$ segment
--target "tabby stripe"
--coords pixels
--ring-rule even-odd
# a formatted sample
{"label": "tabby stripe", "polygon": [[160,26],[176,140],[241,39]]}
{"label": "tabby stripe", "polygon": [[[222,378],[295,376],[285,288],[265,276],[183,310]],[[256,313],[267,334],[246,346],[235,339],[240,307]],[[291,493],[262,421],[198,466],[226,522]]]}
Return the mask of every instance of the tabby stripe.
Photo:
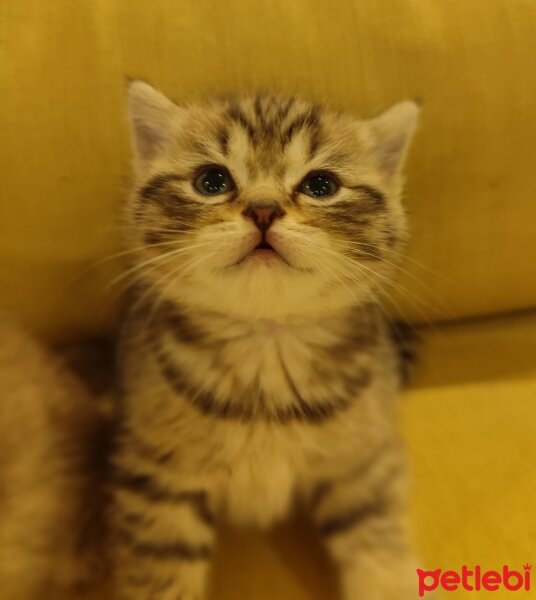
{"label": "tabby stripe", "polygon": [[399,236],[393,231],[390,231],[386,232],[386,241],[388,246],[392,248],[399,240]]}
{"label": "tabby stripe", "polygon": [[228,111],[227,116],[233,121],[243,128],[246,132],[251,141],[253,141],[255,137],[255,128],[249,121],[242,111],[237,105],[233,105]]}
{"label": "tabby stripe", "polygon": [[337,397],[329,402],[321,403],[308,403],[304,400],[287,407],[280,407],[270,410],[261,396],[256,403],[236,402],[227,401],[219,402],[210,394],[194,386],[172,360],[162,350],[157,350],[157,358],[162,374],[176,393],[181,395],[201,413],[222,419],[238,420],[244,422],[248,422],[256,418],[270,422],[284,424],[293,421],[303,421],[313,424],[320,424],[333,417],[339,412],[348,408],[354,400],[353,396],[358,388],[366,386],[372,377],[368,371],[360,371],[356,377],[347,380],[348,387],[353,392],[346,397]]}
{"label": "tabby stripe", "polygon": [[394,478],[400,473],[401,465],[396,463],[374,486],[371,494],[372,498],[359,506],[352,509],[339,516],[334,516],[320,523],[319,528],[320,533],[325,536],[329,536],[341,533],[355,526],[370,517],[384,515],[388,510],[389,506],[386,498],[383,494],[385,489]]}
{"label": "tabby stripe", "polygon": [[187,401],[203,414],[210,415],[218,418],[242,420],[247,422],[253,418],[253,407],[243,408],[239,406],[228,402],[224,403],[217,403],[212,395],[200,389],[195,389],[193,385],[187,381],[186,377],[182,371],[169,359],[165,353],[157,350],[157,359],[162,374],[175,392],[180,395],[185,397]]}
{"label": "tabby stripe", "polygon": [[172,491],[161,486],[156,482],[154,477],[148,474],[130,472],[116,467],[115,474],[115,483],[120,488],[143,496],[147,499],[155,502],[186,503],[200,504],[205,501],[206,493],[201,490],[192,490]]}
{"label": "tabby stripe", "polygon": [[129,526],[142,527],[150,527],[154,525],[154,519],[148,517],[144,514],[142,514],[135,512],[121,512],[119,517],[125,524]]}
{"label": "tabby stripe", "polygon": [[275,412],[275,417],[268,419],[283,424],[292,421],[305,421],[312,424],[320,424],[332,418],[338,413],[347,409],[352,403],[353,398],[337,398],[330,402],[313,404],[304,404],[294,405],[288,408],[278,408]]}
{"label": "tabby stripe", "polygon": [[320,130],[318,126],[310,131],[309,150],[309,160],[313,160],[316,156],[318,152],[320,145]]}
{"label": "tabby stripe", "polygon": [[387,439],[384,443],[379,445],[366,459],[355,468],[343,474],[336,479],[324,480],[319,482],[317,486],[311,495],[309,504],[310,510],[315,511],[327,495],[333,491],[336,486],[344,483],[353,482],[357,480],[362,479],[377,461],[386,451],[392,447],[392,439]]}
{"label": "tabby stripe", "polygon": [[149,231],[144,233],[144,240],[145,244],[149,245],[149,246],[157,244],[170,239],[170,235],[169,232],[163,232]]}
{"label": "tabby stripe", "polygon": [[283,133],[281,139],[283,145],[288,145],[299,131],[306,127],[310,128],[313,131],[318,130],[319,124],[319,118],[316,110],[313,110],[305,114],[298,116],[287,128]]}
{"label": "tabby stripe", "polygon": [[127,544],[131,552],[142,557],[149,557],[164,560],[184,560],[189,561],[206,560],[210,558],[212,553],[212,548],[207,545],[193,546],[188,543],[180,541],[176,541],[171,543],[160,542],[145,542],[137,541],[132,534],[123,530],[119,530],[118,535],[122,542]]}
{"label": "tabby stripe", "polygon": [[301,395],[294,382],[284,362],[280,352],[278,350],[278,356],[286,381],[298,402],[298,406],[296,408],[310,421],[316,422],[324,420],[333,415],[337,407],[335,403],[324,404],[320,405],[316,404],[310,404],[305,401]]}
{"label": "tabby stripe", "polygon": [[[188,181],[188,179],[177,174],[160,174],[155,176],[138,191],[137,195],[140,200],[134,214],[137,220],[141,220],[144,215],[145,207],[157,201],[167,217],[174,219],[179,215],[183,217],[180,229],[176,229],[178,234],[189,228],[185,227],[185,222],[188,218],[193,221],[198,215],[200,209],[192,202],[186,198],[179,197],[176,192],[165,188],[172,182],[184,181]],[[151,244],[157,241],[158,236],[154,237],[148,236],[147,243]]]}
{"label": "tabby stripe", "polygon": [[377,188],[364,184],[353,186],[348,186],[353,190],[364,193],[364,194],[375,202],[371,206],[371,213],[374,209],[379,209],[384,207],[386,203],[385,195],[380,191]]}
{"label": "tabby stripe", "polygon": [[220,151],[223,156],[228,156],[229,148],[229,130],[225,127],[221,127],[218,132],[217,136],[218,144],[219,142]]}
{"label": "tabby stripe", "polygon": [[132,546],[134,553],[140,556],[149,556],[160,559],[179,559],[191,561],[198,560],[205,560],[209,559],[212,553],[212,549],[208,546],[202,546],[196,547],[190,546],[184,543],[177,542],[173,544],[139,543]]}
{"label": "tabby stripe", "polygon": [[355,354],[371,353],[378,344],[378,338],[380,330],[378,319],[379,315],[375,313],[374,305],[368,305],[364,307],[360,307],[359,311],[342,340],[327,347],[313,343],[312,344],[318,351],[323,353],[327,360],[331,359],[335,359],[341,364],[347,364],[355,359]]}
{"label": "tabby stripe", "polygon": [[161,190],[171,182],[180,181],[184,181],[187,179],[177,174],[159,174],[151,178],[148,183],[145,184],[138,193],[138,196],[145,200],[152,200],[156,198]]}
{"label": "tabby stripe", "polygon": [[295,102],[295,98],[291,97],[280,107],[280,108],[277,115],[277,119],[281,122],[286,118],[289,112],[291,107],[293,106]]}
{"label": "tabby stripe", "polygon": [[333,485],[331,481],[323,480],[317,483],[310,495],[309,500],[309,510],[313,512],[316,510],[322,501],[329,493],[332,489]]}
{"label": "tabby stripe", "polygon": [[262,101],[260,96],[256,96],[254,103],[254,110],[257,121],[262,130],[269,134],[269,129],[262,107]]}
{"label": "tabby stripe", "polygon": [[118,433],[118,437],[127,436],[128,438],[128,443],[129,447],[133,448],[140,457],[147,459],[160,465],[163,465],[169,462],[174,456],[174,452],[172,451],[163,452],[140,438],[138,434],[134,432],[127,427],[122,425]]}
{"label": "tabby stripe", "polygon": [[143,496],[152,501],[182,502],[192,499],[192,492],[175,492],[162,487],[156,482],[154,476],[147,474],[130,472],[116,467],[115,474],[115,482],[117,486]]}
{"label": "tabby stripe", "polygon": [[188,344],[199,344],[207,340],[207,333],[198,326],[183,312],[172,302],[168,301],[162,306],[163,324],[165,331],[171,330],[174,335],[180,342]]}
{"label": "tabby stripe", "polygon": [[319,525],[319,531],[323,536],[327,537],[342,533],[371,517],[379,515],[385,512],[386,506],[384,500],[378,499],[375,501],[362,505],[351,510],[343,515],[326,520]]}
{"label": "tabby stripe", "polygon": [[343,378],[343,382],[346,393],[350,398],[354,398],[357,393],[368,387],[372,379],[372,375],[371,372],[365,369],[359,369],[354,376],[346,376]]}
{"label": "tabby stripe", "polygon": [[411,372],[411,368],[417,360],[417,355],[416,346],[420,340],[415,328],[408,323],[400,320],[396,320],[389,323],[389,335],[397,350],[398,358],[398,367],[400,378],[402,384],[407,384],[410,378]]}

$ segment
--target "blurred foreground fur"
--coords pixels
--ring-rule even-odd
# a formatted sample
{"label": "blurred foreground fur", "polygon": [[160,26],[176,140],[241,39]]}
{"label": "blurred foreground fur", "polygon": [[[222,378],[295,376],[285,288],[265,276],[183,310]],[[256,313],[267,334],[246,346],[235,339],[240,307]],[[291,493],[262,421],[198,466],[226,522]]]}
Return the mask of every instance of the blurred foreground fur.
{"label": "blurred foreground fur", "polygon": [[97,597],[91,595],[90,585],[102,576],[101,557],[96,545],[103,534],[99,515],[103,498],[101,476],[105,423],[89,393],[54,352],[40,345],[25,331],[4,315],[0,313],[0,515],[0,600],[70,600]]}

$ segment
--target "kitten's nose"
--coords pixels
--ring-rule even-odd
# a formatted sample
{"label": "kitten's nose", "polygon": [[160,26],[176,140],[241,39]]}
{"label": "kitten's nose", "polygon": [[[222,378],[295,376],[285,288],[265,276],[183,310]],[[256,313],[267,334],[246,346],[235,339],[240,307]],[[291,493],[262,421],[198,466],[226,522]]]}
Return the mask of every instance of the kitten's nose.
{"label": "kitten's nose", "polygon": [[261,232],[266,232],[276,219],[282,218],[287,213],[277,204],[255,203],[247,206],[242,213],[247,218],[251,219]]}

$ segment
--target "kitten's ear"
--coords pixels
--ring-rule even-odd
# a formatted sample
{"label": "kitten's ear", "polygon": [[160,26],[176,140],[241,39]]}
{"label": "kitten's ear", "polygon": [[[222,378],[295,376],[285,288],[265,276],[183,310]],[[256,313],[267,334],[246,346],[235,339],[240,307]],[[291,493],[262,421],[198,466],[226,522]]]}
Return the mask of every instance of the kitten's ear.
{"label": "kitten's ear", "polygon": [[387,177],[391,178],[399,174],[400,170],[403,165],[409,145],[417,124],[420,108],[416,102],[408,100],[396,104],[379,115],[368,121],[372,129],[374,137],[374,149],[378,158],[380,167]]}
{"label": "kitten's ear", "polygon": [[136,168],[141,169],[156,157],[169,138],[172,126],[180,111],[179,107],[160,92],[148,84],[140,80],[132,80],[128,88],[128,110],[135,157]]}

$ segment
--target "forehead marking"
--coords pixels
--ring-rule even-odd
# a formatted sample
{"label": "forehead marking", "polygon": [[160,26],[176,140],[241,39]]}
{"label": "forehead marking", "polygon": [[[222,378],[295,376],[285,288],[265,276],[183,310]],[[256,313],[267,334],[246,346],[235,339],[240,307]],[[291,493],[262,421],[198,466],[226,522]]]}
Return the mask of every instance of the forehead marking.
{"label": "forehead marking", "polygon": [[255,141],[255,127],[249,120],[241,109],[237,104],[233,104],[228,110],[227,115],[232,121],[239,125],[241,128],[245,130],[251,142]]}

